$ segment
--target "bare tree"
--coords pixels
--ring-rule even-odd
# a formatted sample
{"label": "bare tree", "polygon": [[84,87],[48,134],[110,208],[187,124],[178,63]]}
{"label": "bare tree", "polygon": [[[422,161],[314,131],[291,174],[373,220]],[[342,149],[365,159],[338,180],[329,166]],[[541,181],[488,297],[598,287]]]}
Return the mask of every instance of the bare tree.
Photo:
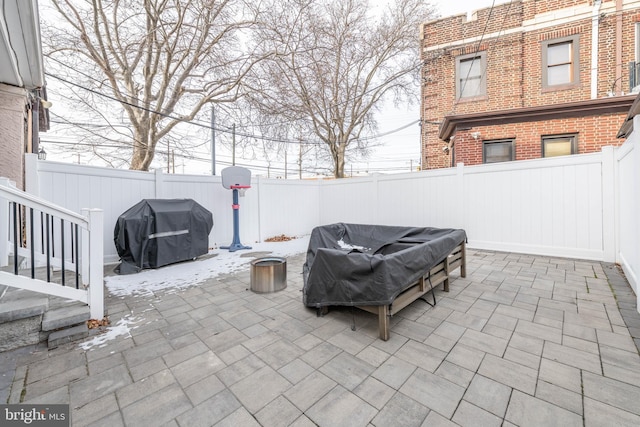
{"label": "bare tree", "polygon": [[[50,0],[58,13],[56,17],[49,15],[43,26],[43,40],[47,57],[64,66],[66,71],[65,83],[75,85],[81,82],[85,95],[90,91],[92,99],[83,101],[87,109],[102,105],[106,109],[116,101],[125,111],[124,117],[132,129],[131,140],[127,142],[131,150],[130,169],[148,170],[160,141],[166,140],[168,156],[172,131],[177,125],[194,119],[205,104],[234,102],[240,95],[240,82],[256,61],[256,56],[242,45],[242,32],[256,24],[258,14],[251,1],[237,0]],[[108,103],[103,100],[96,102],[97,95],[108,96]],[[119,132],[118,139],[126,138],[126,133]],[[103,118],[108,114],[99,113]]]}
{"label": "bare tree", "polygon": [[375,8],[366,0],[274,0],[269,8],[271,15],[256,35],[264,44],[263,48],[276,54],[252,71],[250,98],[263,114],[272,118],[274,122],[285,120],[288,126],[294,125],[299,129],[305,129],[309,141],[321,142],[326,149],[336,178],[344,177],[345,158],[348,149],[365,151],[370,140],[360,139],[363,131],[376,129],[374,114],[386,97],[393,96],[396,100],[418,98],[419,87],[416,83],[419,73],[419,25],[434,13],[432,7],[422,0],[397,0],[382,8]]}

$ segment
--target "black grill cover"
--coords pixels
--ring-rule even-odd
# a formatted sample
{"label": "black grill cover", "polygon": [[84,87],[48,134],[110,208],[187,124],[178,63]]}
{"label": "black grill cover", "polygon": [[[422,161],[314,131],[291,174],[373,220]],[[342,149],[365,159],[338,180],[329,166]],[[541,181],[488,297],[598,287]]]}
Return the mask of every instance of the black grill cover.
{"label": "black grill cover", "polygon": [[303,267],[303,301],[306,306],[315,307],[334,305],[352,306],[361,305],[390,305],[397,295],[415,283],[424,274],[447,257],[454,248],[466,240],[466,232],[461,229],[446,229],[338,223],[314,228],[311,235],[305,263]]}
{"label": "black grill cover", "polygon": [[208,237],[213,225],[212,213],[193,200],[189,199],[145,199],[135,205],[119,216],[114,231],[114,242],[121,261],[120,265],[116,267],[116,272],[123,274],[134,273],[146,268],[155,268],[182,261],[193,259],[208,252]]}

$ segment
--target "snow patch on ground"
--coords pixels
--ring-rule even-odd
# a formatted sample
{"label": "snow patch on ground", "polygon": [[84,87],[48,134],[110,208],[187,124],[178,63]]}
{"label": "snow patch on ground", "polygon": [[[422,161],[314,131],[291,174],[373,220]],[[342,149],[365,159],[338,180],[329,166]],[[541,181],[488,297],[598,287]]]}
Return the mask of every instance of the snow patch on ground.
{"label": "snow patch on ground", "polygon": [[184,262],[152,270],[144,270],[138,273],[129,275],[110,276],[105,278],[106,286],[111,295],[122,297],[152,295],[158,291],[177,291],[197,284],[220,275],[231,273],[249,268],[249,264],[254,258],[240,256],[252,252],[272,252],[268,255],[284,257],[299,254],[306,252],[309,241],[309,235],[288,241],[281,242],[259,243],[253,244],[251,249],[232,252],[222,249],[211,250],[209,254],[214,256],[189,262]]}
{"label": "snow patch on ground", "polygon": [[85,351],[97,346],[99,348],[105,347],[107,342],[121,336],[127,338],[131,338],[130,330],[135,328],[137,326],[131,326],[144,320],[144,319],[129,315],[119,320],[115,326],[107,327],[105,331],[96,336],[90,340],[79,344],[80,347]]}
{"label": "snow patch on ground", "polygon": [[[252,249],[231,252],[220,249],[213,250],[208,253],[214,256],[189,262],[183,262],[153,270],[145,270],[136,274],[105,277],[105,282],[109,292],[113,295],[122,297],[137,296],[151,296],[157,291],[174,292],[200,283],[223,274],[248,269],[253,257],[242,257],[243,254],[254,252],[266,252],[270,256],[285,257],[305,253],[308,247],[309,235],[288,241],[281,242],[259,243],[252,245]],[[84,350],[89,350],[95,347],[101,348],[106,346],[107,342],[123,336],[127,338],[131,337],[130,331],[136,328],[145,321],[143,313],[154,308],[149,308],[134,316],[133,313],[124,317],[117,322],[115,326],[107,327],[104,332],[78,345]]]}

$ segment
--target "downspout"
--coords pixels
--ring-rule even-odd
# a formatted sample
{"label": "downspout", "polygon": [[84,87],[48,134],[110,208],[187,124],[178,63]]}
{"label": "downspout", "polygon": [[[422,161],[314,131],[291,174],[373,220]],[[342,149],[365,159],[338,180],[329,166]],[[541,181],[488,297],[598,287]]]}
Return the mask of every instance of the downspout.
{"label": "downspout", "polygon": [[620,91],[613,91],[620,96],[624,94],[622,83],[622,39],[623,35],[622,31],[623,29],[622,4],[622,0],[616,0],[616,44],[616,49],[615,58],[616,69],[615,82],[620,82]]}
{"label": "downspout", "polygon": [[40,112],[40,98],[36,93],[31,99],[31,109],[32,115],[31,126],[32,130],[31,135],[31,152],[38,155],[39,149],[39,134]]}
{"label": "downspout", "polygon": [[599,24],[600,14],[601,0],[595,0],[594,2],[592,14],[592,35],[591,58],[591,99],[597,99],[598,95],[598,58],[599,36]]}

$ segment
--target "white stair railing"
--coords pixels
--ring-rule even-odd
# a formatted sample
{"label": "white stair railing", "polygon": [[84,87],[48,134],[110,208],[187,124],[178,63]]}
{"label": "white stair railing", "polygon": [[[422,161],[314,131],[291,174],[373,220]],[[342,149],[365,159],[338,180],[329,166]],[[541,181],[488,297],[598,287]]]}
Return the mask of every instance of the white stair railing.
{"label": "white stair railing", "polygon": [[0,178],[0,284],[80,301],[89,304],[91,318],[101,319],[104,315],[103,250],[103,211],[98,209],[85,209],[81,215],[55,205],[47,201],[17,189],[5,178]]}

